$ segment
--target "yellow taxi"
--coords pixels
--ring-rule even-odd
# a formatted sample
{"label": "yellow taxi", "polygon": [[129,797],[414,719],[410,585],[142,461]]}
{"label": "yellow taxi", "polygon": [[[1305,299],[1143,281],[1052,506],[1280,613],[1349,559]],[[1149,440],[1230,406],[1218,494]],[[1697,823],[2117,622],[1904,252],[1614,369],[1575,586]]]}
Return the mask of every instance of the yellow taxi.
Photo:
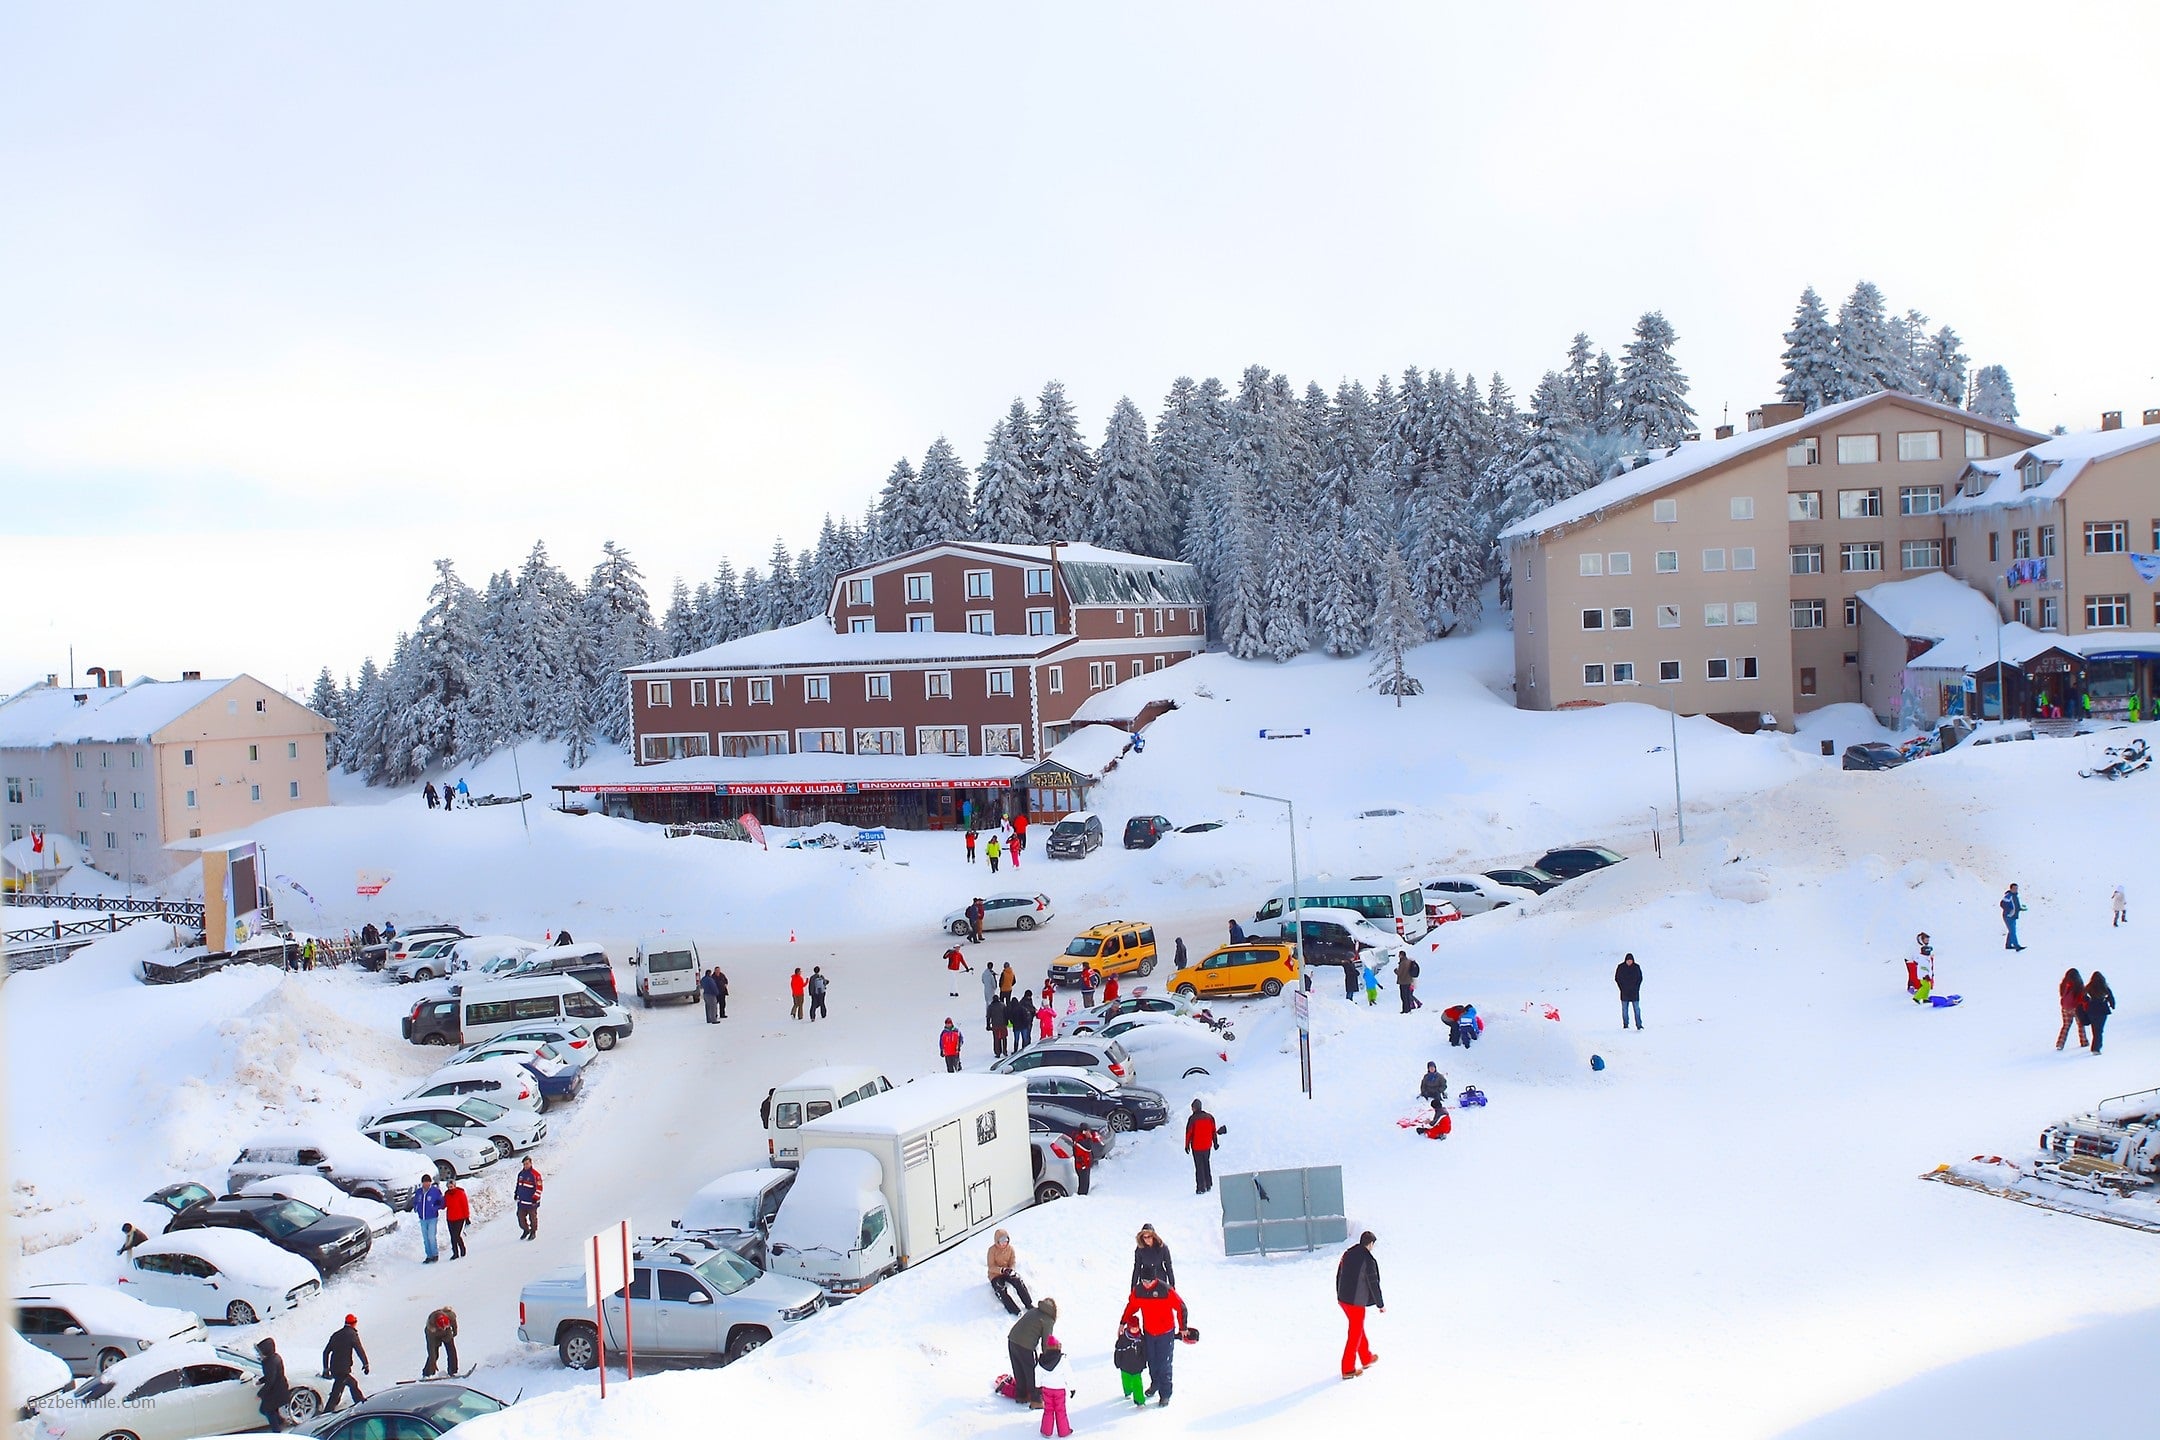
{"label": "yellow taxi", "polygon": [[1223,946],[1172,974],[1168,986],[1174,993],[1190,998],[1244,995],[1276,996],[1298,979],[1298,968],[1292,943],[1287,940],[1254,940]]}
{"label": "yellow taxi", "polygon": [[1133,921],[1110,921],[1090,927],[1074,938],[1048,969],[1052,982],[1061,987],[1079,984],[1085,967],[1092,966],[1099,975],[1152,975],[1158,956],[1153,926]]}

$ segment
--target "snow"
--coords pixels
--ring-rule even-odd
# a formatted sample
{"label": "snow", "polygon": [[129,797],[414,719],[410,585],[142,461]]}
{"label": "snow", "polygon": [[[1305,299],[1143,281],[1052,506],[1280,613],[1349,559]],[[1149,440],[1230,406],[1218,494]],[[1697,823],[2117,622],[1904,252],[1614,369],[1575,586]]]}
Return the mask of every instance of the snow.
{"label": "snow", "polygon": [[865,1152],[848,1149],[805,1150],[798,1178],[775,1219],[769,1240],[775,1245],[800,1249],[817,1248],[836,1235],[851,1235],[860,1219],[881,1198],[882,1168],[877,1158]]}
{"label": "snow", "polygon": [[62,1305],[89,1333],[161,1339],[198,1323],[195,1316],[180,1309],[152,1305],[114,1288],[89,1284],[62,1284],[23,1288],[17,1298],[44,1297]]}
{"label": "snow", "polygon": [[[638,675],[688,671],[760,669],[791,670],[829,666],[926,663],[947,660],[970,663],[999,658],[1032,658],[1073,640],[1070,635],[979,635],[974,633],[886,631],[869,634],[836,633],[824,617],[753,634],[685,655],[632,667],[628,673]],[[744,695],[735,696],[736,705],[746,704]]]}
{"label": "snow", "polygon": [[[140,742],[234,682],[229,679],[167,682],[140,680],[124,687],[38,688],[26,691],[0,708],[0,748],[43,748],[62,744]],[[77,694],[85,697],[82,705],[75,702]]]}
{"label": "snow", "polygon": [[690,1231],[709,1229],[748,1229],[756,1216],[748,1203],[759,1197],[772,1182],[788,1172],[767,1168],[730,1172],[701,1187],[685,1205],[677,1224],[680,1229]]}
{"label": "snow", "polygon": [[[1943,511],[1966,513],[1992,508],[2047,505],[2058,501],[2088,466],[2160,441],[2160,426],[2142,427],[2087,431],[2053,437],[2026,449],[2003,456],[1969,461],[1969,470],[1989,478],[1980,493],[1970,495],[1963,487],[1943,505]],[[2020,465],[2028,459],[2056,463],[2056,468],[2037,486],[2025,490]]]}
{"label": "snow", "polygon": [[807,1123],[802,1128],[803,1134],[825,1133],[903,1137],[973,1107],[987,1106],[1019,1093],[1024,1088],[1019,1077],[964,1074],[931,1074]]}
{"label": "snow", "polygon": [[[193,1365],[231,1366],[232,1362],[215,1343],[202,1340],[169,1342],[155,1347],[151,1350],[126,1357],[109,1367],[101,1378],[110,1385],[112,1394],[124,1398],[139,1384],[173,1370]],[[239,1236],[261,1244],[268,1245],[252,1236]],[[294,1382],[299,1383],[299,1375],[293,1375]]]}
{"label": "snow", "polygon": [[216,1266],[219,1271],[245,1284],[271,1289],[288,1289],[320,1278],[313,1264],[250,1232],[205,1227],[154,1237],[136,1248],[137,1257],[170,1254],[199,1255]]}
{"label": "snow", "polygon": [[1047,753],[1043,763],[1060,766],[1082,777],[1100,777],[1127,752],[1133,737],[1124,730],[1108,725],[1083,725]]}
{"label": "snow", "polygon": [[30,1400],[70,1386],[75,1382],[66,1362],[29,1342],[10,1326],[6,1330],[6,1355],[0,1367],[9,1378],[9,1391],[4,1401],[11,1410],[18,1410]]}

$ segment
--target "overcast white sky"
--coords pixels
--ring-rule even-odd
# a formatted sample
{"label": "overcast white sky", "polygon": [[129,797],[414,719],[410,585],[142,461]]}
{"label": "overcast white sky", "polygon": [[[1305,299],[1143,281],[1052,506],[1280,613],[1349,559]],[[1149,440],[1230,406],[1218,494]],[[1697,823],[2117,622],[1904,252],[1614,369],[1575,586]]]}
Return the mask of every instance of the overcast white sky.
{"label": "overcast white sky", "polygon": [[642,562],[659,606],[673,577],[811,542],[824,512],[859,513],[895,459],[947,433],[971,461],[1010,398],[1062,377],[1093,435],[1124,393],[1152,416],[1171,379],[1263,364],[1325,385],[1413,365],[1502,372],[1525,394],[1580,328],[1617,353],[1640,311],[1665,310],[1706,427],[1771,395],[1789,313],[1808,282],[1835,304],[1860,276],[1961,332],[1976,363],[2008,364],[2028,423],[2090,428],[2101,409],[2156,406],[2155,152],[2160,6],[1283,4],[1228,5],[22,5],[0,8],[0,442],[11,621],[0,633],[0,686],[90,663],[167,676],[184,667],[303,686],[325,660],[344,673],[417,617],[436,555],[477,584],[542,538],[580,578],[610,536]]}

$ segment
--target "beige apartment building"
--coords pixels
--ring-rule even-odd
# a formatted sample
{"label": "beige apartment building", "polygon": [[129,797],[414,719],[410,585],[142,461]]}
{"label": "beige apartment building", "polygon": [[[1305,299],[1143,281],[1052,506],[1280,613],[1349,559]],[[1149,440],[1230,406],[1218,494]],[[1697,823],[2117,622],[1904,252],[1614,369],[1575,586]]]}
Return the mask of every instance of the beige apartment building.
{"label": "beige apartment building", "polygon": [[1797,405],[1768,405],[1750,413],[1748,432],[1689,442],[1660,458],[1515,523],[1502,534],[1513,594],[1517,705],[1553,709],[1636,699],[1715,716],[1748,729],[1766,722],[1789,728],[1796,713],[1861,697],[1859,591],[1883,581],[1939,571],[1947,565],[1943,511],[1968,463],[2009,456],[2044,437],[1906,394],[1880,393],[1804,414]]}
{"label": "beige apartment building", "polygon": [[6,774],[0,821],[10,842],[35,832],[66,836],[94,868],[133,882],[152,883],[193,858],[192,852],[167,850],[172,842],[239,830],[272,814],[329,803],[325,758],[330,721],[250,676],[206,680],[192,674],[176,682],[141,681],[62,687],[53,676],[0,705],[0,767]]}

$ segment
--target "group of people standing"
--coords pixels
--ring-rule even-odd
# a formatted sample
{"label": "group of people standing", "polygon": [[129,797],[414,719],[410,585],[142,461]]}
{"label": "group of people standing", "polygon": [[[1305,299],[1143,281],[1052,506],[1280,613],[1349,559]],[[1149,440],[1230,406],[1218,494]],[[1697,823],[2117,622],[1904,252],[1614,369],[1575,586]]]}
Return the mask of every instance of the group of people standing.
{"label": "group of people standing", "polygon": [[982,969],[985,1027],[991,1037],[994,1056],[1001,1057],[1014,1053],[1032,1043],[1038,1032],[1045,1039],[1055,1032],[1055,1013],[1046,997],[1039,1002],[1034,991],[1020,989],[1017,975],[1008,962],[1000,969],[985,965]]}
{"label": "group of people standing", "polygon": [[2062,1019],[2055,1046],[2059,1052],[2064,1049],[2072,1024],[2076,1025],[2080,1047],[2097,1056],[2101,1053],[2106,1019],[2115,1007],[2115,997],[2102,972],[2095,970],[2089,978],[2082,978],[2075,967],[2067,970],[2059,982],[2058,991]]}
{"label": "group of people standing", "polygon": [[457,802],[466,802],[470,807],[470,793],[465,779],[459,778],[453,787],[446,779],[440,791],[431,779],[425,786],[423,792],[427,807],[431,810],[438,808],[438,801],[444,810],[453,810]]}
{"label": "group of people standing", "polygon": [[827,999],[830,981],[823,974],[821,966],[814,965],[810,976],[805,978],[800,967],[795,967],[790,978],[791,1016],[797,1020],[805,1019],[805,1000],[808,999],[808,1019],[813,1022],[821,1017],[829,1018]]}
{"label": "group of people standing", "polygon": [[[1151,1223],[1137,1233],[1127,1302],[1121,1314],[1112,1353],[1124,1397],[1143,1407],[1151,1397],[1158,1407],[1168,1406],[1174,1387],[1174,1346],[1180,1341],[1196,1344],[1200,1333],[1191,1326],[1189,1309],[1175,1288],[1174,1263],[1169,1249]],[[1017,1260],[1007,1232],[999,1230],[988,1254],[990,1287],[1014,1319],[1007,1336],[1012,1400],[1043,1412],[1042,1435],[1069,1436],[1072,1432],[1066,1403],[1069,1387],[1044,1384],[1041,1374],[1056,1371],[1065,1356],[1053,1331],[1059,1312],[1054,1298],[1033,1299],[1017,1273]]]}
{"label": "group of people standing", "polygon": [[[992,874],[997,873],[1001,860],[1008,859],[1016,870],[1025,849],[1028,825],[1027,815],[1023,812],[1015,815],[1009,824],[999,826],[993,821],[993,827],[985,832],[980,840],[980,849]],[[976,827],[969,822],[964,834],[964,846],[968,864],[976,863],[979,839]]]}

